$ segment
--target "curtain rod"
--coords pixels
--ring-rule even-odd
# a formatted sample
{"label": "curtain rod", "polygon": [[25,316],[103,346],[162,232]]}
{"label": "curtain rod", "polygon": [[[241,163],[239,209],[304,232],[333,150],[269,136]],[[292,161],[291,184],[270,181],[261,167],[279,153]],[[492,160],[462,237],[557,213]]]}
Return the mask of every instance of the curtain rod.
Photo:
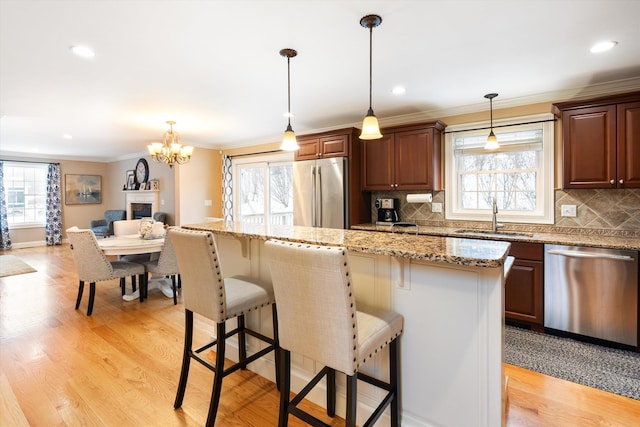
{"label": "curtain rod", "polygon": [[[493,126],[494,129],[497,128],[516,126],[523,125],[550,122],[554,122],[558,119],[549,119],[534,121],[519,123],[508,124],[502,125],[497,125]],[[483,127],[468,129],[464,129],[449,131],[444,131],[445,134],[461,132],[480,130],[484,130],[491,129],[491,125],[487,127]]]}
{"label": "curtain rod", "polygon": [[281,150],[272,150],[270,151],[266,151],[251,153],[240,154],[234,155],[226,155],[231,158],[237,157],[241,157],[248,156],[265,154],[280,153],[283,151]]}
{"label": "curtain rod", "polygon": [[60,163],[58,162],[49,162],[35,161],[15,160],[4,159],[0,159],[0,161],[6,162],[10,162],[27,163],[46,164],[60,165]]}

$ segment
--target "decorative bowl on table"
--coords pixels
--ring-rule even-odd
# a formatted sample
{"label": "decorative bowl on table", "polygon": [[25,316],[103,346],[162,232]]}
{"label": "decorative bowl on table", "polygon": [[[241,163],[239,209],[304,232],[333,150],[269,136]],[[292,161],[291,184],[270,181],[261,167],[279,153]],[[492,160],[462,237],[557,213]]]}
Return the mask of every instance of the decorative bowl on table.
{"label": "decorative bowl on table", "polygon": [[158,222],[150,218],[142,218],[139,229],[139,234],[142,239],[148,240],[162,238],[165,236],[165,230],[163,222]]}

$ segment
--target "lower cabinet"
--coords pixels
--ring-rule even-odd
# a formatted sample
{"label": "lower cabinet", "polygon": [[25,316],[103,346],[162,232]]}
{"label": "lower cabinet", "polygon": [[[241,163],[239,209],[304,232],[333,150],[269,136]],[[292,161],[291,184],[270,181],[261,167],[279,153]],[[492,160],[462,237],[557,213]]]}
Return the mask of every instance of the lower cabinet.
{"label": "lower cabinet", "polygon": [[511,249],[508,255],[516,257],[514,263],[505,283],[505,319],[527,324],[533,328],[543,330],[543,302],[544,304],[543,287],[544,270],[543,269],[544,245],[540,243],[511,242]]}

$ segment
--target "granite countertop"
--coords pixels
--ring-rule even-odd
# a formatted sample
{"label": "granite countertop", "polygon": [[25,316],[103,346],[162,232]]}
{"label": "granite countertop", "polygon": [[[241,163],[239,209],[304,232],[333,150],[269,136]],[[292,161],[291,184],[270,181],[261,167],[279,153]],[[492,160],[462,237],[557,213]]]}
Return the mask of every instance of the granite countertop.
{"label": "granite countertop", "polygon": [[[514,230],[500,230],[495,234],[485,233],[489,230],[473,230],[462,227],[447,227],[419,225],[417,230],[420,235],[459,237],[497,241],[522,242],[554,244],[574,246],[583,246],[614,249],[635,250],[640,250],[640,238],[634,232],[627,235],[610,235],[603,231],[590,229],[567,230],[571,232],[557,232],[551,227],[549,232],[543,232],[536,230],[520,231]],[[356,225],[351,228],[355,230],[391,232],[390,225],[378,225],[370,223]],[[415,233],[416,227],[406,228],[407,232]],[[469,234],[468,231],[480,231],[480,233]],[[403,231],[402,227],[395,231]]]}
{"label": "granite countertop", "polygon": [[507,259],[510,242],[437,236],[422,234],[378,233],[373,230],[350,230],[292,226],[270,225],[225,221],[183,225],[182,228],[211,231],[217,234],[263,240],[274,238],[288,241],[346,247],[349,251],[363,253],[384,255],[467,266],[490,268],[502,267]]}

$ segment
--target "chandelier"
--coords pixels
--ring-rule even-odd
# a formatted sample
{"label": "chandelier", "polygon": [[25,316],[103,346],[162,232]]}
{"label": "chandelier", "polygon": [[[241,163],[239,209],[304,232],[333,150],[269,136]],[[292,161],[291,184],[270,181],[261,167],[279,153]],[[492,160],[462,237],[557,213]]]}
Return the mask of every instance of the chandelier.
{"label": "chandelier", "polygon": [[174,121],[165,121],[170,127],[168,131],[164,133],[162,143],[158,142],[154,142],[147,147],[150,155],[155,162],[168,164],[171,169],[174,163],[181,164],[188,163],[192,155],[193,147],[191,146],[182,146],[180,143],[180,137],[173,129]]}

